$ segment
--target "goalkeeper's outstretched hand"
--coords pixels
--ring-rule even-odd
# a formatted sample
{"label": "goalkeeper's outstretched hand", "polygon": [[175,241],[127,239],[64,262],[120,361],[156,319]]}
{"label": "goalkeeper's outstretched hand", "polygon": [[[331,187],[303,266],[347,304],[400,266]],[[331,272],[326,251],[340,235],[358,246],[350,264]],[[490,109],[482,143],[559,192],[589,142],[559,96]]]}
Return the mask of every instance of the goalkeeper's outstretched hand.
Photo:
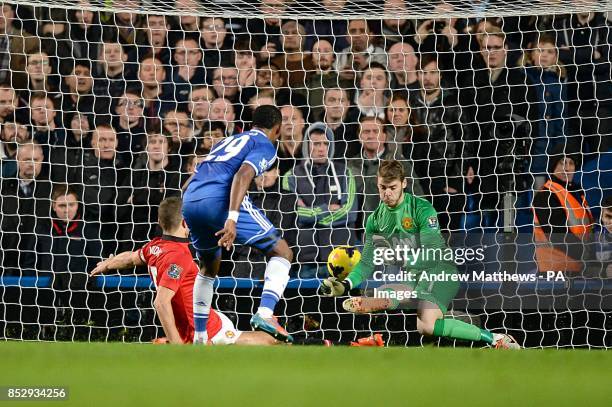
{"label": "goalkeeper's outstretched hand", "polygon": [[[372,235],[372,243],[376,248],[383,249],[392,249],[393,247],[391,243],[383,236],[379,235]],[[386,255],[383,258],[385,265],[402,267],[404,264],[404,260],[400,258],[392,257],[390,260]]]}
{"label": "goalkeeper's outstretched hand", "polygon": [[319,289],[319,294],[323,296],[332,297],[341,296],[347,294],[350,290],[350,283],[346,280],[340,281],[335,277],[329,277],[321,282]]}

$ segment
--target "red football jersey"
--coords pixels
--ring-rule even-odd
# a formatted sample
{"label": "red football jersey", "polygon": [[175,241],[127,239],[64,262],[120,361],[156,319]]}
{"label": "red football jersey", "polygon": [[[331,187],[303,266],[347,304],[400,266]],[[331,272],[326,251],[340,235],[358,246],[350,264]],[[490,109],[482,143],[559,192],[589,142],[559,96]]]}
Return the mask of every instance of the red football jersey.
{"label": "red football jersey", "polygon": [[[189,247],[189,239],[164,235],[160,238],[155,238],[140,249],[139,254],[140,258],[147,264],[150,275],[156,287],[163,286],[175,292],[171,302],[177,329],[184,343],[192,343],[194,334],[193,307],[193,290],[194,282],[199,269],[193,260]],[[220,331],[222,323],[217,314],[211,308],[207,329],[208,337],[212,338]]]}

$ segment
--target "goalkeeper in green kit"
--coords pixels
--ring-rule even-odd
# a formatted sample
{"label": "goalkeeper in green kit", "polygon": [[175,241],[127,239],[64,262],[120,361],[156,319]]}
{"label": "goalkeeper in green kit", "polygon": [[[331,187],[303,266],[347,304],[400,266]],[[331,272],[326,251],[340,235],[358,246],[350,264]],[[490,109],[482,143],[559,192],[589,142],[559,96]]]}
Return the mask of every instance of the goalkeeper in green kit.
{"label": "goalkeeper in green kit", "polygon": [[499,348],[521,348],[511,335],[493,333],[462,321],[443,317],[459,288],[458,279],[452,277],[457,273],[455,262],[441,257],[447,248],[438,225],[437,213],[429,201],[404,192],[407,184],[402,164],[394,160],[381,162],[378,172],[377,181],[381,204],[367,219],[364,248],[360,262],[350,274],[342,281],[332,277],[323,280],[318,292],[325,296],[338,296],[347,295],[351,289],[359,287],[363,281],[373,277],[375,266],[381,264],[399,266],[409,272],[400,274],[408,277],[403,281],[384,285],[374,290],[374,297],[351,297],[343,302],[344,310],[355,313],[366,313],[403,308],[417,308],[417,331],[423,335],[473,341],[481,341]]}

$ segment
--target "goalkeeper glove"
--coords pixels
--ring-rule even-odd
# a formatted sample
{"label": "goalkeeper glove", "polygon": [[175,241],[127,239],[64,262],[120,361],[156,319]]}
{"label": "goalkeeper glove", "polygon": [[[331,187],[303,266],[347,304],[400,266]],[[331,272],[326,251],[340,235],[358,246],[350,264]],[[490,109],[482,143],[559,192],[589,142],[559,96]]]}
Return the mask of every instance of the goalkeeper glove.
{"label": "goalkeeper glove", "polygon": [[[372,235],[372,243],[374,247],[381,249],[392,249],[391,245],[383,236],[379,235]],[[383,260],[385,265],[403,267],[404,265],[404,259],[400,258],[397,258],[397,256],[393,256],[391,259],[387,259],[386,256],[383,256]],[[395,254],[395,249],[394,252]]]}
{"label": "goalkeeper glove", "polygon": [[341,296],[346,294],[350,291],[351,287],[350,280],[346,279],[341,281],[334,277],[329,277],[321,282],[319,289],[319,294],[323,296],[332,297]]}

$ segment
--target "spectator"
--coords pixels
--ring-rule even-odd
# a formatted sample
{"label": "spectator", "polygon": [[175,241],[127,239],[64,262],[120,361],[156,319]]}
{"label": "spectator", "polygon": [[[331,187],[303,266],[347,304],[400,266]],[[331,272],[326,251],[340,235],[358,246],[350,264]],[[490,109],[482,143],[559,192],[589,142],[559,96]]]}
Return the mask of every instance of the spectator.
{"label": "spectator", "polygon": [[[242,88],[244,94],[244,88],[252,88],[255,84],[257,72],[256,70],[257,66],[257,60],[253,52],[250,47],[249,41],[243,40],[235,42],[234,49],[234,64],[238,71],[238,85]],[[244,100],[243,94],[240,98]]]}
{"label": "spectator", "polygon": [[44,92],[32,94],[30,102],[31,123],[33,130],[33,137],[35,141],[42,145],[46,158],[49,158],[48,152],[50,146],[61,146],[65,145],[66,139],[66,132],[64,128],[58,125],[56,118],[57,113],[52,99]]}
{"label": "spectator", "polygon": [[135,88],[133,89],[128,89],[117,102],[114,110],[116,114],[113,121],[113,126],[117,135],[117,154],[122,164],[130,166],[138,153],[144,150],[146,142],[146,134],[144,112],[144,102],[140,95],[140,90]]}
{"label": "spectator", "polygon": [[[381,35],[384,39],[386,48],[398,43],[404,43],[404,41],[412,41],[415,33],[415,21],[404,18],[397,18],[393,19],[384,19],[381,31]],[[402,0],[385,0],[384,5],[384,11],[390,15],[406,15],[406,3]]]}
{"label": "spectator", "polygon": [[282,185],[284,190],[297,195],[297,225],[298,229],[297,242],[298,250],[297,261],[303,265],[299,276],[303,278],[314,277],[317,271],[317,266],[326,263],[328,255],[336,245],[352,245],[355,241],[351,231],[355,229],[357,217],[357,207],[355,179],[351,170],[341,160],[330,160],[333,155],[333,132],[319,121],[307,129],[302,146],[302,154],[306,159],[296,165],[294,169],[283,176]]}
{"label": "spectator", "polygon": [[[137,30],[145,25],[144,21],[145,15],[128,11],[109,14],[109,21],[103,26],[108,32],[104,34],[106,38],[111,38],[118,41],[123,46],[124,50],[128,56],[128,61],[136,61],[138,56],[137,45],[145,43],[143,30]],[[128,10],[133,9],[136,5],[134,0],[113,0],[113,8]],[[137,0],[138,4],[141,1]]]}
{"label": "spectator", "polygon": [[304,137],[305,125],[305,120],[302,112],[299,108],[289,105],[280,108],[282,116],[282,122],[278,144],[277,156],[279,161],[279,170],[282,175],[288,171],[292,170],[302,158],[302,145]]}
{"label": "spectator", "polygon": [[336,68],[341,78],[354,82],[356,74],[375,62],[386,66],[387,62],[387,55],[384,49],[378,46],[374,45],[373,40],[367,20],[359,19],[349,21],[348,30],[350,46],[342,50],[336,61]]}
{"label": "spectator", "polygon": [[305,51],[304,47],[305,41],[305,31],[303,26],[293,19],[282,24],[281,29],[282,34],[281,39],[282,52],[277,55],[272,61],[286,77],[286,81],[289,87],[294,88],[304,88],[311,72],[314,68],[311,57]]}
{"label": "spectator", "polygon": [[[111,99],[106,101],[107,105],[110,106],[113,100],[122,96],[127,88],[127,84],[135,79],[135,73],[132,69],[132,64],[127,64],[127,56],[119,43],[113,42],[103,42],[101,49],[101,53],[99,56],[99,63],[96,64],[96,76],[94,79],[94,94],[96,98],[101,98],[109,95]],[[99,111],[106,114],[111,113],[107,110],[100,109]]]}
{"label": "spectator", "polygon": [[116,249],[117,224],[117,193],[122,190],[120,186],[124,180],[129,178],[129,170],[124,167],[116,152],[118,143],[116,131],[109,124],[99,124],[91,134],[91,149],[84,152],[79,158],[79,162],[70,169],[70,184],[75,186],[76,191],[83,201],[84,205],[83,219],[87,222],[92,223],[92,227],[98,228],[103,244],[102,257],[106,257]]}
{"label": "spectator", "polygon": [[410,157],[412,149],[412,127],[416,126],[416,122],[408,104],[408,101],[404,92],[396,92],[391,95],[386,113],[387,125],[384,127],[387,134],[387,140],[396,143],[401,150],[405,157]]}
{"label": "spectator", "polygon": [[79,161],[78,157],[83,154],[83,149],[87,149],[91,148],[90,123],[89,118],[82,113],[76,112],[71,116],[68,126],[66,140],[66,145],[67,149],[66,156],[66,162],[69,167],[75,165]]}
{"label": "spectator", "polygon": [[48,179],[47,172],[43,170],[43,152],[41,146],[35,143],[26,143],[19,146],[17,152],[17,178],[2,178],[0,201],[0,245],[2,249],[0,253],[0,274],[22,276],[28,275],[33,276],[37,275],[36,266],[38,258],[36,247],[39,239],[35,232],[36,225],[39,220],[48,218],[50,214],[50,206],[51,184]]}
{"label": "spectator", "polygon": [[[234,63],[237,69],[238,74],[237,78],[237,82],[240,88],[240,94],[239,98],[240,102],[240,106],[246,105],[252,97],[258,95],[260,90],[255,85],[257,73],[257,59],[251,48],[250,42],[247,40],[237,40],[234,46]],[[241,116],[238,116],[243,120],[250,119],[250,111],[240,111]]]}
{"label": "spectator", "polygon": [[258,65],[257,75],[256,80],[256,87],[262,89],[270,89],[276,91],[286,86],[284,79],[280,72],[279,68],[272,62],[263,62]]}
{"label": "spectator", "polygon": [[400,160],[404,166],[405,174],[409,174],[408,185],[408,191],[414,195],[423,196],[423,190],[416,177],[411,164],[401,153],[395,144],[387,141],[383,121],[376,117],[366,117],[361,120],[359,136],[361,145],[361,152],[356,156],[350,158],[349,165],[357,181],[359,209],[364,212],[361,221],[365,223],[366,217],[377,208],[380,202],[376,180],[377,173],[381,160]]}
{"label": "spectator", "polygon": [[421,91],[412,93],[410,99],[411,112],[418,124],[410,143],[412,147],[411,156],[407,157],[414,163],[414,168],[426,195],[437,211],[441,229],[455,230],[459,229],[465,204],[464,183],[462,175],[463,143],[462,109],[458,104],[457,95],[451,90],[441,88],[441,76],[436,55],[423,55],[418,76]]}
{"label": "spectator", "polygon": [[224,123],[219,121],[213,121],[211,122],[206,122],[202,129],[201,137],[199,138],[200,142],[197,148],[197,153],[203,155],[208,155],[213,146],[227,136],[224,135],[226,131]]}
{"label": "spectator", "polygon": [[360,150],[358,138],[358,126],[356,122],[351,122],[346,118],[349,111],[350,101],[348,93],[345,89],[334,87],[325,90],[323,103],[324,102],[323,122],[334,132],[334,139],[336,144],[334,147],[334,154],[335,158],[344,158],[356,155]]}
{"label": "spectator", "polygon": [[580,159],[578,155],[572,155],[569,151],[575,151],[576,146],[566,146],[560,145],[555,150],[549,161],[549,171],[550,177],[539,192],[534,196],[533,207],[535,216],[534,235],[536,243],[536,258],[539,272],[545,272],[550,270],[563,271],[574,275],[583,271],[586,245],[592,239],[593,225],[594,221],[584,196],[584,192],[580,184],[574,182],[575,173],[580,164]]}
{"label": "spectator", "polygon": [[226,128],[226,135],[229,136],[242,132],[242,128],[236,121],[236,115],[233,104],[228,99],[222,98],[217,98],[212,103],[209,118],[212,121],[219,121],[223,122]]}
{"label": "spectator", "polygon": [[418,59],[414,51],[414,48],[409,44],[400,42],[391,46],[388,51],[389,57],[388,67],[391,74],[391,81],[390,88],[393,90],[418,90],[417,67]]}
{"label": "spectator", "polygon": [[192,86],[201,85],[205,84],[206,78],[205,70],[202,64],[202,54],[197,40],[190,38],[186,38],[177,41],[173,56],[175,64],[172,68],[172,85],[174,88],[173,101],[177,104],[178,108],[182,108],[183,102],[188,102],[190,92]]}
{"label": "spectator", "polygon": [[14,178],[17,174],[17,162],[16,158],[18,146],[27,142],[30,138],[27,127],[21,124],[14,122],[3,122],[0,128],[0,180],[8,178]]}
{"label": "spectator", "polygon": [[80,199],[76,192],[65,184],[54,187],[51,197],[52,205],[51,217],[48,221],[41,219],[37,222],[36,232],[39,237],[36,251],[40,254],[39,269],[52,272],[53,279],[52,287],[55,293],[55,306],[59,308],[57,320],[62,324],[83,325],[89,321],[89,308],[87,304],[87,299],[89,294],[87,290],[88,274],[101,259],[100,255],[102,247],[96,228],[83,220],[82,209],[79,203]]}
{"label": "spectator", "polygon": [[559,58],[564,63],[568,73],[568,92],[570,125],[572,129],[572,134],[581,141],[583,153],[588,153],[590,158],[596,158],[596,153],[607,151],[612,147],[612,108],[609,101],[612,93],[610,44],[612,44],[612,32],[603,13],[585,12],[568,16],[560,25],[557,36],[557,43],[560,49]]}
{"label": "spectator", "polygon": [[312,48],[311,59],[314,71],[309,77],[306,82],[305,96],[308,98],[308,104],[311,109],[312,116],[317,120],[322,120],[322,114],[324,110],[323,99],[325,89],[335,87],[349,88],[350,83],[339,78],[338,73],[335,69],[334,65],[335,61],[335,56],[332,45],[329,41],[322,39],[315,42]]}
{"label": "spectator", "polygon": [[239,93],[240,89],[238,85],[238,71],[235,67],[229,66],[222,66],[214,69],[212,82],[216,95],[220,98],[225,98],[233,103],[239,101]]}
{"label": "spectator", "polygon": [[[76,13],[72,10],[63,10],[55,8],[41,8],[34,10],[35,20],[39,22],[36,32],[40,39],[40,50],[58,61],[57,72],[62,76],[69,75],[73,68],[74,60],[96,60],[102,40],[102,28],[96,20],[96,14],[88,11]],[[79,6],[89,6],[82,1],[79,1]]]}
{"label": "spectator", "polygon": [[[425,53],[435,52],[440,53],[452,52],[459,44],[460,38],[466,38],[463,36],[458,36],[459,32],[465,29],[463,22],[456,18],[439,18],[437,19],[430,19],[419,22],[416,30],[415,41],[419,47],[419,51]],[[441,14],[446,14],[451,13],[455,10],[453,5],[444,1],[440,1],[434,8],[434,12]]]}
{"label": "spectator", "polygon": [[25,31],[19,30],[15,25],[15,12],[12,6],[6,3],[2,3],[0,11],[1,12],[0,21],[0,83],[11,83],[15,89],[22,89],[26,87],[27,79],[25,72],[26,55],[33,54],[39,47],[39,40],[35,37]]}
{"label": "spectator", "polygon": [[74,67],[69,75],[64,78],[63,93],[55,98],[61,100],[61,108],[64,115],[71,114],[78,111],[79,112],[90,114],[107,111],[108,106],[106,98],[96,98],[93,94],[93,78],[91,74],[91,63],[87,60],[75,61]]}
{"label": "spectator", "polygon": [[190,94],[189,101],[190,101],[188,110],[189,110],[191,118],[193,122],[194,130],[196,137],[201,133],[204,122],[205,123],[209,120],[211,105],[215,98],[214,90],[211,87],[204,85],[192,87]]}
{"label": "spectator", "polygon": [[169,141],[167,137],[158,133],[150,133],[147,138],[146,152],[141,154],[129,176],[121,181],[122,185],[118,198],[118,215],[122,225],[122,239],[124,243],[122,251],[127,250],[133,250],[156,237],[161,235],[161,231],[157,229],[157,209],[162,200],[170,196],[180,196],[181,180],[180,167],[169,158]]}
{"label": "spectator", "polygon": [[83,9],[71,10],[64,10],[52,8],[38,8],[35,12],[35,16],[40,22],[37,32],[42,37],[40,50],[57,59],[59,63],[58,72],[62,76],[70,74],[73,68],[74,60],[93,60],[97,59],[102,40],[102,28],[97,13],[84,9],[90,6],[88,1],[80,0],[77,4]]}
{"label": "spectator", "polygon": [[164,82],[166,79],[166,71],[163,67],[161,61],[154,57],[146,57],[141,61],[138,75],[138,79],[143,84],[142,92],[142,96],[144,100],[144,113],[145,121],[147,125],[155,126],[159,124],[159,119],[163,110],[168,110],[169,99],[172,99],[171,92],[167,91]]}
{"label": "spectator", "polygon": [[530,171],[536,180],[534,189],[540,189],[547,177],[547,158],[557,145],[565,144],[567,131],[565,120],[567,113],[567,85],[565,77],[565,68],[559,65],[558,54],[554,36],[543,34],[537,38],[535,43],[530,44],[531,51],[527,55],[527,65],[525,69],[528,78],[535,88],[534,94],[538,104],[538,137],[531,146],[531,166]]}
{"label": "spectator", "polygon": [[163,127],[165,135],[169,137],[168,143],[169,147],[168,153],[173,164],[178,168],[182,168],[184,159],[190,155],[195,154],[198,142],[193,131],[192,123],[186,112],[172,110],[165,113],[163,119]]}
{"label": "spectator", "polygon": [[0,85],[0,124],[4,123],[8,121],[13,121],[15,118],[15,111],[18,106],[18,99],[15,90],[11,87],[7,85]]}
{"label": "spectator", "polygon": [[504,32],[492,26],[488,33],[482,34],[480,42],[481,49],[479,62],[485,67],[465,75],[463,85],[460,89],[460,104],[467,107],[467,120],[470,124],[465,134],[470,137],[466,143],[466,152],[464,156],[467,168],[467,182],[470,189],[478,192],[475,198],[483,218],[484,225],[494,227],[499,224],[502,194],[519,192],[527,190],[527,180],[525,176],[529,139],[537,137],[537,128],[530,125],[537,122],[537,106],[534,102],[533,90],[522,68],[507,65],[507,48]]}
{"label": "spectator", "polygon": [[384,66],[378,63],[372,62],[365,70],[361,78],[359,88],[355,95],[354,100],[356,105],[349,110],[347,118],[348,122],[359,122],[362,116],[377,117],[384,120],[385,116],[385,111],[387,104],[387,95],[389,87],[389,76]]}
{"label": "spectator", "polygon": [[226,24],[224,19],[219,17],[206,17],[201,19],[200,36],[201,34],[201,43],[203,50],[203,63],[205,67],[210,67],[227,66],[231,61],[231,48],[232,38],[228,34]]}
{"label": "spectator", "polygon": [[28,79],[28,85],[21,92],[21,98],[27,102],[32,92],[46,92],[56,97],[58,90],[57,82],[52,74],[53,68],[52,70],[51,61],[48,55],[44,52],[36,52],[26,56],[26,72]]}
{"label": "spectator", "polygon": [[169,17],[163,15],[145,14],[145,22],[144,31],[146,35],[146,45],[143,45],[138,48],[138,54],[141,56],[153,56],[161,62],[163,66],[167,68],[167,73],[168,77],[171,77],[170,66],[172,62],[171,57],[171,50],[169,45],[168,35],[170,28]]}

